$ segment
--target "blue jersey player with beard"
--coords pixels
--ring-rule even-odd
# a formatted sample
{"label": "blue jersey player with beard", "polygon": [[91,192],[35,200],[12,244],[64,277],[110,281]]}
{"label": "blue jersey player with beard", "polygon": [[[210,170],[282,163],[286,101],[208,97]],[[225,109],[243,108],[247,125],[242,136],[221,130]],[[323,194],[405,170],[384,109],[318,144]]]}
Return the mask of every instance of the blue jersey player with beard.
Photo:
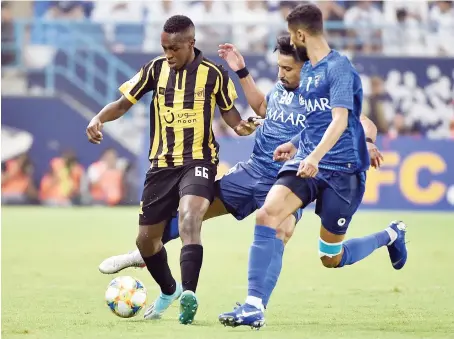
{"label": "blue jersey player with beard", "polygon": [[297,47],[305,47],[310,60],[303,64],[300,82],[300,92],[304,98],[304,126],[300,134],[290,142],[278,147],[275,154],[282,159],[294,158],[286,162],[280,170],[277,181],[268,194],[264,205],[257,211],[254,239],[250,252],[248,278],[248,296],[245,303],[231,312],[220,314],[221,323],[232,326],[246,325],[258,328],[264,325],[263,301],[267,292],[267,272],[280,248],[276,236],[276,229],[288,216],[316,200],[315,212],[321,219],[319,246],[320,260],[326,268],[338,268],[358,262],[380,247],[387,247],[392,265],[396,269],[402,269],[407,259],[405,240],[406,225],[401,222],[393,222],[383,231],[361,238],[343,241],[351,220],[361,202],[365,189],[366,171],[370,165],[365,133],[361,125],[362,84],[359,75],[346,57],[330,49],[323,35],[322,13],[316,5],[310,3],[297,6],[287,18],[292,43]]}

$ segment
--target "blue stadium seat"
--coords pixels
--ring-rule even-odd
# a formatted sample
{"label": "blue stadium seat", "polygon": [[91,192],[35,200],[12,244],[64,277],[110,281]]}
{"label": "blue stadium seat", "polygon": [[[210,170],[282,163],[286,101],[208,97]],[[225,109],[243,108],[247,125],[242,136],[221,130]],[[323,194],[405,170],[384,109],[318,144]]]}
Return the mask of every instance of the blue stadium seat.
{"label": "blue stadium seat", "polygon": [[117,24],[115,28],[115,39],[117,43],[120,43],[128,47],[135,48],[141,48],[143,44],[144,38],[145,36],[144,25],[140,24]]}

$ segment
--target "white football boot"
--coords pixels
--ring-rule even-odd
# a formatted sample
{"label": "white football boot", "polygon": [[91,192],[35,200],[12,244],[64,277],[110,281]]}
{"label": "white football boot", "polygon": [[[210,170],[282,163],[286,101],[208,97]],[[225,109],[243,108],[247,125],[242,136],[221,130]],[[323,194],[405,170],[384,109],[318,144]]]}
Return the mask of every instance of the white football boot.
{"label": "white football boot", "polygon": [[114,274],[119,272],[128,267],[141,268],[145,267],[146,265],[141,256],[139,250],[134,250],[134,251],[124,254],[113,256],[106,259],[99,265],[99,271],[104,274]]}

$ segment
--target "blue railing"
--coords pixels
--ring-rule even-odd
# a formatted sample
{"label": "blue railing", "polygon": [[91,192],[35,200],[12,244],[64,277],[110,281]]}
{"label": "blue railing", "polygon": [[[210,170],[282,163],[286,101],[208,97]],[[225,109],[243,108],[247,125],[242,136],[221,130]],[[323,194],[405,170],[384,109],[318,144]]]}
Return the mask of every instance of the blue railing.
{"label": "blue railing", "polygon": [[[100,27],[87,22],[73,23],[54,21],[34,20],[36,21],[19,21],[15,23],[15,34],[14,41],[2,45],[2,53],[9,52],[15,57],[10,65],[24,69],[28,68],[24,53],[25,48],[34,45],[46,45],[53,51],[52,55],[44,69],[45,75],[45,88],[47,93],[56,93],[57,80],[59,76],[65,79],[84,93],[99,105],[103,106],[116,98],[119,81],[124,81],[132,77],[136,71],[119,59],[107,49],[103,43],[104,33]],[[39,54],[35,56],[28,55],[28,58],[33,57],[39,58],[44,56]],[[97,82],[102,86],[96,86]],[[104,89],[101,93],[99,88]],[[55,61],[58,57],[59,62]]]}

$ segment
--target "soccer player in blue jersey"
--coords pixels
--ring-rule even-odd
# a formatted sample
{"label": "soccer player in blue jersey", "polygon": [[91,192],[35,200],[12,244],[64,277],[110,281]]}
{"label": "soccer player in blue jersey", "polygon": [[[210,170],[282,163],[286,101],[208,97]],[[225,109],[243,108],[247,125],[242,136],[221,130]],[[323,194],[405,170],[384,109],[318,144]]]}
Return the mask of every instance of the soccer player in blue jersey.
{"label": "soccer player in blue jersey", "polygon": [[347,58],[329,47],[323,35],[322,13],[318,7],[310,3],[297,6],[287,17],[289,31],[295,47],[306,47],[309,59],[303,66],[301,73],[300,90],[304,100],[305,113],[304,127],[298,137],[276,149],[276,157],[294,158],[286,162],[279,172],[277,181],[268,194],[264,205],[257,211],[254,239],[250,252],[248,278],[248,296],[245,303],[234,310],[220,315],[219,320],[225,325],[235,326],[246,325],[258,328],[264,325],[263,300],[266,294],[267,272],[282,244],[276,237],[276,227],[291,214],[317,200],[315,212],[321,217],[319,252],[323,265],[330,268],[339,268],[362,260],[378,248],[387,246],[392,265],[396,269],[402,269],[407,259],[405,240],[406,225],[401,222],[393,222],[383,231],[362,238],[343,240],[353,215],[360,204],[365,190],[366,171],[370,165],[365,134],[360,122],[362,95],[362,87],[360,77]]}

